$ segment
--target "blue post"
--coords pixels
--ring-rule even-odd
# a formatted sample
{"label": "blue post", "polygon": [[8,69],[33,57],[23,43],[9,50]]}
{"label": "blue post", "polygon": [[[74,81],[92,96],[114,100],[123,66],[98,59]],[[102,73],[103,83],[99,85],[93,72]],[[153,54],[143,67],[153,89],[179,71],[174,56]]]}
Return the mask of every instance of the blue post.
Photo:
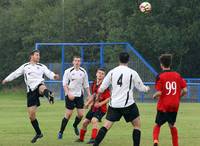
{"label": "blue post", "polygon": [[84,63],[84,47],[82,46],[80,47],[81,53],[81,58],[83,65]]}
{"label": "blue post", "polygon": [[143,104],[144,101],[144,93],[140,93],[140,99]]}
{"label": "blue post", "polygon": [[38,43],[35,44],[35,49],[38,49],[39,47]]}
{"label": "blue post", "polygon": [[104,46],[102,44],[100,47],[100,67],[104,67]]}
{"label": "blue post", "polygon": [[200,104],[200,85],[198,85],[198,101]]}
{"label": "blue post", "polygon": [[[63,77],[65,68],[65,58],[64,53],[65,55],[65,48],[63,44],[62,47],[62,51],[61,58],[62,58],[61,65],[61,78]],[[63,100],[65,95],[64,96],[64,92],[62,83],[61,81],[60,95],[60,99]],[[61,79],[61,80],[62,80],[63,79]]]}

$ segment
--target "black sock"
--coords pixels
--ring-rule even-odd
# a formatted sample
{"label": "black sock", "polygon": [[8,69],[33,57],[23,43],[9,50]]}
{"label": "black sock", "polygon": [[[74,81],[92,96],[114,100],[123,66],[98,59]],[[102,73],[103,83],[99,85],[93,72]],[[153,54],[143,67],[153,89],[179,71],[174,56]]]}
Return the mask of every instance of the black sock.
{"label": "black sock", "polygon": [[60,129],[60,133],[63,133],[68,122],[68,121],[69,120],[64,117],[62,121]]}
{"label": "black sock", "polygon": [[139,146],[140,144],[141,131],[137,129],[134,129],[132,135],[134,146]]}
{"label": "black sock", "polygon": [[93,146],[99,146],[99,145],[105,136],[107,132],[107,129],[104,127],[100,128],[100,129],[98,133],[94,143]]}
{"label": "black sock", "polygon": [[73,124],[73,127],[77,127],[79,123],[80,123],[82,118],[78,118],[77,115]]}
{"label": "black sock", "polygon": [[49,90],[47,89],[45,89],[43,95],[44,93],[44,96],[48,98],[49,94],[49,93],[53,93]]}
{"label": "black sock", "polygon": [[41,134],[41,131],[39,127],[39,124],[36,118],[33,122],[32,120],[31,123],[34,129],[38,136],[39,135]]}

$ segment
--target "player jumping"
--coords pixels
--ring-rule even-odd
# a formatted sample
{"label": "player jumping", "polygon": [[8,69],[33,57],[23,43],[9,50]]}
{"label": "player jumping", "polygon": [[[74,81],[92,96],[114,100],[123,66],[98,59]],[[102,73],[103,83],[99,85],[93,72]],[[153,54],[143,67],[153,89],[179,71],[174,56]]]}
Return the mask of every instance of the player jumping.
{"label": "player jumping", "polygon": [[40,129],[39,124],[36,118],[36,115],[37,109],[40,105],[40,102],[39,97],[45,96],[49,100],[50,104],[53,104],[54,102],[54,98],[52,92],[48,90],[44,83],[44,80],[43,75],[44,75],[51,79],[55,79],[55,80],[59,79],[59,75],[54,73],[51,71],[44,65],[40,63],[39,62],[40,58],[40,54],[39,50],[33,50],[30,55],[30,62],[26,63],[22,65],[16,70],[6,77],[2,82],[2,84],[4,84],[13,80],[17,78],[22,75],[24,75],[24,80],[26,84],[27,88],[27,104],[29,117],[32,125],[36,133],[36,134],[31,141],[31,143],[35,143],[36,142],[38,138],[42,138],[44,136],[43,135]]}

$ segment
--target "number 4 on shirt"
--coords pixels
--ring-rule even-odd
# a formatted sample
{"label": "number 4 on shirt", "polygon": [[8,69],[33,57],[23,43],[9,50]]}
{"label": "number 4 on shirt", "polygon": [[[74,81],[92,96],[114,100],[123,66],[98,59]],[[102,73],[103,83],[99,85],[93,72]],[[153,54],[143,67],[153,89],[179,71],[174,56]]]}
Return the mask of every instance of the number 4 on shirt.
{"label": "number 4 on shirt", "polygon": [[121,74],[117,82],[117,85],[120,85],[120,88],[122,86],[122,82],[123,74]]}

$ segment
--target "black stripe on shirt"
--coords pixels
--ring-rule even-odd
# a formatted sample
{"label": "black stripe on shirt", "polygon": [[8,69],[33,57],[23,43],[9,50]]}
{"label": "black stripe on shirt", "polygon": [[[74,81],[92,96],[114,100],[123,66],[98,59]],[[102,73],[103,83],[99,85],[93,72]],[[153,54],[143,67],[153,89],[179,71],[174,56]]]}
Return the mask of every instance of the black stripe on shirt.
{"label": "black stripe on shirt", "polygon": [[125,106],[128,102],[129,98],[129,92],[131,90],[132,82],[132,75],[131,73],[129,86],[129,90],[127,93],[127,98],[125,104]]}
{"label": "black stripe on shirt", "polygon": [[72,72],[75,68],[74,67],[69,71]]}
{"label": "black stripe on shirt", "polygon": [[85,73],[85,71],[83,69],[79,68],[81,71]]}
{"label": "black stripe on shirt", "polygon": [[131,90],[132,80],[132,75],[131,73],[130,79],[129,90]]}
{"label": "black stripe on shirt", "polygon": [[42,64],[38,63],[35,65],[44,66]]}
{"label": "black stripe on shirt", "polygon": [[31,63],[26,63],[24,66],[24,67],[30,64]]}
{"label": "black stripe on shirt", "polygon": [[125,106],[128,102],[129,98],[129,90],[127,93],[127,98],[125,104]]}

